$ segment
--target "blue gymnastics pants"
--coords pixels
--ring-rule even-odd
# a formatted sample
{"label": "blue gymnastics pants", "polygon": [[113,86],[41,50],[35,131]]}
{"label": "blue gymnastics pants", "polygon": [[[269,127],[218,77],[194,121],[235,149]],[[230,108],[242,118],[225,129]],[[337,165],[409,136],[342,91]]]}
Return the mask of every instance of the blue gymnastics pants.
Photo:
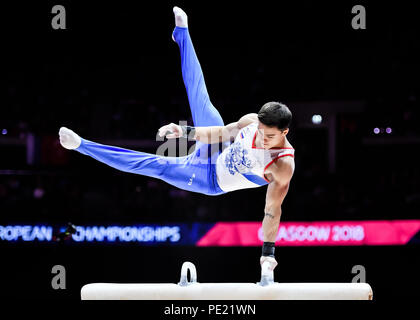
{"label": "blue gymnastics pants", "polygon": [[[224,142],[219,149],[219,144],[213,145],[197,141],[193,152],[186,156],[178,157],[169,157],[100,144],[82,138],[82,144],[75,150],[121,171],[143,175],[159,179],[181,189],[208,195],[217,195],[226,193],[218,187],[215,164],[217,157],[230,142]],[[182,74],[187,93],[193,120],[195,126],[224,126],[223,120],[219,113],[210,101],[200,64],[194,49],[188,28],[175,27],[173,35],[180,49]]]}

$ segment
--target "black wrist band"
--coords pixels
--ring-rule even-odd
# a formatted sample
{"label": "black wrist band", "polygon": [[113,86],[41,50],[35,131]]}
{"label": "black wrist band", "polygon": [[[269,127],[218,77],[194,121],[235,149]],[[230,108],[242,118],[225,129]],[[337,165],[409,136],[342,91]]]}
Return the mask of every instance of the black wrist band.
{"label": "black wrist band", "polygon": [[273,242],[265,242],[263,243],[262,252],[262,256],[267,256],[274,257],[275,247],[275,243]]}
{"label": "black wrist band", "polygon": [[195,134],[195,127],[191,126],[181,126],[183,134],[182,137],[187,138],[189,137],[191,132],[193,132],[193,138]]}

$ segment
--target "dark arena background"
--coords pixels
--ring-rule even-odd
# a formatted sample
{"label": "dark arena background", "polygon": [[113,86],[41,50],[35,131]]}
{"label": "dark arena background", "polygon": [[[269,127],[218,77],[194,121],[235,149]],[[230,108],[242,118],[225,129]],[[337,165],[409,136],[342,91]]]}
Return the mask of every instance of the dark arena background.
{"label": "dark arena background", "polygon": [[[295,149],[295,172],[283,206],[276,255],[275,282],[352,282],[356,275],[352,270],[357,265],[365,269],[365,280],[373,289],[373,303],[410,299],[418,296],[420,261],[420,147],[419,18],[413,4],[362,1],[298,1],[218,2],[209,1],[103,2],[95,1],[33,2],[2,5],[2,85],[0,105],[0,296],[4,299],[80,300],[80,290],[85,284],[97,282],[130,283],[178,283],[182,262],[191,261],[197,268],[199,282],[258,282],[260,277],[261,240],[259,230],[264,213],[266,187],[235,191],[216,197],[183,191],[160,180],[116,170],[77,152],[64,149],[59,143],[58,132],[62,126],[72,129],[82,137],[96,142],[152,153],[164,142],[156,139],[158,128],[171,122],[186,121],[192,126],[191,114],[181,74],[179,48],[170,38],[174,27],[173,6],[180,6],[188,15],[189,29],[204,75],[210,97],[226,124],[237,120],[244,114],[255,112],[267,101],[281,101],[293,112],[293,122],[287,137]],[[53,5],[63,5],[66,11],[66,29],[52,29]],[[354,29],[352,7],[362,4],[366,11],[366,29]],[[53,266],[64,266],[66,276],[65,289],[52,288]],[[69,222],[77,228],[74,234],[62,235]]]}

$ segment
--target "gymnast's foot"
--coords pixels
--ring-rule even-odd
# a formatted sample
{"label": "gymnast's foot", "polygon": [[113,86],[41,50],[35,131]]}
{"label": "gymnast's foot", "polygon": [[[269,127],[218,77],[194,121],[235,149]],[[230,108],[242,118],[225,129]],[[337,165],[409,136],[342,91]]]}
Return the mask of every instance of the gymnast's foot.
{"label": "gymnast's foot", "polygon": [[78,135],[73,131],[65,127],[61,127],[59,131],[59,136],[61,145],[65,148],[70,150],[75,149],[79,147],[81,143],[81,139],[79,135]]}
{"label": "gymnast's foot", "polygon": [[[186,28],[188,27],[188,21],[187,23],[188,18],[185,12],[180,8],[175,6],[174,8],[173,6],[173,10],[175,18],[175,24],[177,27],[181,27]],[[175,42],[175,40],[172,34],[172,38]]]}
{"label": "gymnast's foot", "polygon": [[175,18],[175,22],[176,26],[181,27],[188,27],[188,23],[187,22],[188,18],[185,12],[180,8],[175,6],[174,8],[173,6],[173,10]]}

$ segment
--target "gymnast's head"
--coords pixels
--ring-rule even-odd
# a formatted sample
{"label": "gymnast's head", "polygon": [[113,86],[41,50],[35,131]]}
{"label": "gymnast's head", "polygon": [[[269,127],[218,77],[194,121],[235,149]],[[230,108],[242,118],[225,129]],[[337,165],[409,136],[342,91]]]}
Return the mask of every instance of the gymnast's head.
{"label": "gymnast's head", "polygon": [[258,118],[259,122],[258,127],[259,140],[265,149],[280,147],[284,144],[284,140],[286,136],[289,131],[289,127],[292,120],[292,114],[288,107],[284,104],[279,102],[266,102],[261,108],[258,113]]}

